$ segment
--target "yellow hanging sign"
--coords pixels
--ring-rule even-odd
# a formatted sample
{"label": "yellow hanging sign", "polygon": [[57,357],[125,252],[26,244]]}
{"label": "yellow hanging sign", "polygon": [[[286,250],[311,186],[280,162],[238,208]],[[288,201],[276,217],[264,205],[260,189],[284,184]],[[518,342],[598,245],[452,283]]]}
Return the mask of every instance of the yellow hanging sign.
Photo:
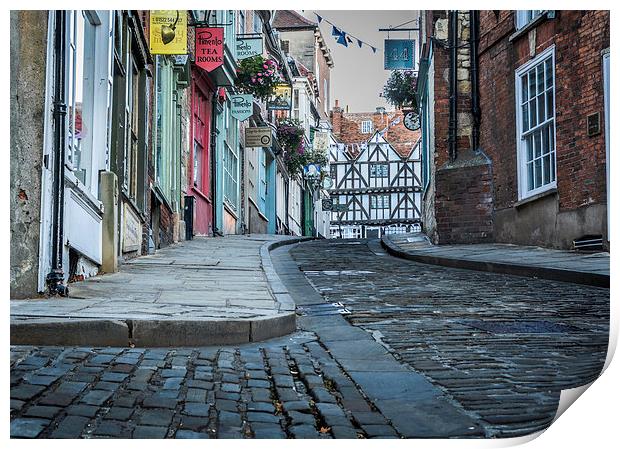
{"label": "yellow hanging sign", "polygon": [[150,10],[150,50],[152,54],[164,54],[168,55],[177,54],[187,54],[187,14],[185,11],[173,10]]}

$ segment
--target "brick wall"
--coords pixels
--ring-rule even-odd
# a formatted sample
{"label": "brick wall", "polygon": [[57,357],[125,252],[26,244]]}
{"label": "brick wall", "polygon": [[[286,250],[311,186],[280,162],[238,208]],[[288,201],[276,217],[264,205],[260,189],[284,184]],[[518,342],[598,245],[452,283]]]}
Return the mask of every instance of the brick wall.
{"label": "brick wall", "polygon": [[[472,148],[472,133],[470,51],[468,46],[470,34],[469,11],[459,11],[457,17],[457,61],[456,65],[457,97],[456,158],[451,159],[449,154],[450,60],[450,50],[437,45],[434,48],[433,71],[428,73],[432,78],[434,93],[434,149],[434,163],[435,169],[433,191],[425,199],[425,207],[433,210],[425,210],[425,216],[429,225],[425,229],[434,242],[442,244],[461,243],[480,243],[493,239],[493,217],[492,174],[490,160],[477,148]],[[445,12],[432,14],[434,22],[434,37],[448,42],[449,21]]]}
{"label": "brick wall", "polygon": [[[601,52],[609,47],[609,11],[555,11],[557,17],[544,20],[533,28],[509,39],[515,32],[514,11],[482,11],[480,17],[481,38],[479,52],[480,67],[481,133],[481,145],[493,162],[493,180],[496,218],[496,228],[501,229],[497,237],[501,241],[511,241],[569,248],[572,240],[588,233],[605,234],[606,177],[602,59]],[[552,201],[537,201],[524,207],[519,206],[516,151],[517,147],[515,107],[515,70],[555,44],[555,77],[557,198]],[[601,133],[591,137],[587,136],[586,116],[599,111],[601,119]],[[596,213],[582,210],[596,206]],[[521,234],[513,228],[523,228]],[[542,208],[554,209],[548,212]],[[542,236],[549,236],[547,242]]]}

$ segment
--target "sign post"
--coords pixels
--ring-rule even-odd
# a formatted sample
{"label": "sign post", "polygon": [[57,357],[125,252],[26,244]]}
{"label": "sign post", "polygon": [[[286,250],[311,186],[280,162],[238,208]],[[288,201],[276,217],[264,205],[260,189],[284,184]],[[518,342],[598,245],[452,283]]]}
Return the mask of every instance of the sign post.
{"label": "sign post", "polygon": [[196,65],[208,72],[212,71],[223,64],[224,60],[223,54],[224,50],[223,44],[224,28],[196,28]]}

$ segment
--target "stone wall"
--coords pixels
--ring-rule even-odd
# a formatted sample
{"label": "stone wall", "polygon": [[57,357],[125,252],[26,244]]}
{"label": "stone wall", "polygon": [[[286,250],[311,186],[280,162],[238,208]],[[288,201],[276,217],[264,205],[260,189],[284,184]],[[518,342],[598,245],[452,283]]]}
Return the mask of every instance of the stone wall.
{"label": "stone wall", "polygon": [[41,206],[41,182],[43,161],[46,65],[48,21],[48,11],[15,11],[10,11],[10,201],[10,298],[32,297],[37,294],[38,284],[39,242]]}

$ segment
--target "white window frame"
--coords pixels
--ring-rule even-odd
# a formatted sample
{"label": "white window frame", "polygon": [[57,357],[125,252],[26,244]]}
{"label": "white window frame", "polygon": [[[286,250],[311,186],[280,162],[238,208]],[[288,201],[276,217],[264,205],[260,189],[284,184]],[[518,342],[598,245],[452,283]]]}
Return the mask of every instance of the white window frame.
{"label": "white window frame", "polygon": [[[557,84],[555,70],[555,46],[553,45],[538,54],[535,58],[519,67],[515,72],[515,103],[517,170],[518,184],[518,199],[522,200],[556,188],[557,186],[557,151],[556,114],[556,100],[555,102]],[[527,158],[526,152],[527,148],[525,141],[522,137],[521,92],[521,76],[548,58],[551,55],[551,63],[553,74],[553,117],[533,127],[536,129],[552,121],[553,123],[553,153],[555,173],[555,179],[551,182],[540,186],[531,190],[527,190],[527,172],[526,168]]]}
{"label": "white window frame", "polygon": [[372,120],[363,120],[360,125],[361,133],[364,134],[368,134],[372,133],[373,126],[372,125]]}
{"label": "white window frame", "polygon": [[515,27],[517,31],[525,27],[531,22],[535,20],[543,14],[546,10],[516,10],[515,13],[516,18],[515,21]]}

